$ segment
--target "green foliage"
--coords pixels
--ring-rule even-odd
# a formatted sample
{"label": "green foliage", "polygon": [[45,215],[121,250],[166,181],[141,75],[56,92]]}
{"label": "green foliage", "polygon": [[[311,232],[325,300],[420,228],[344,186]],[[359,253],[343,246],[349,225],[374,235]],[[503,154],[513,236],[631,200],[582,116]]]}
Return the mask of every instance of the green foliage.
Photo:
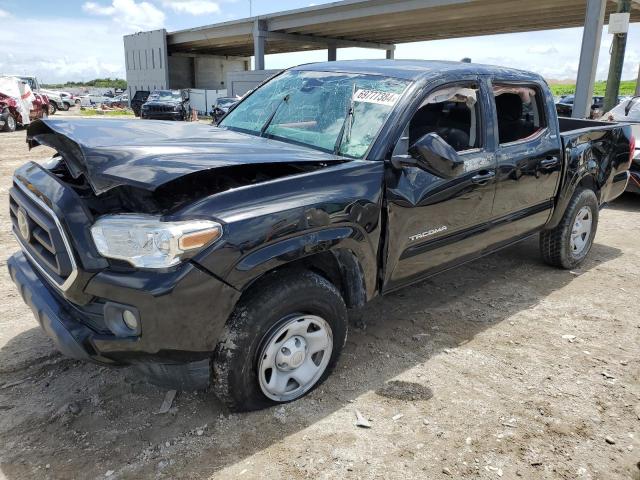
{"label": "green foliage", "polygon": [[118,110],[109,110],[85,109],[81,109],[80,114],[82,116],[96,116],[119,117],[130,117],[134,118],[133,111],[128,109]]}
{"label": "green foliage", "polygon": [[63,84],[50,84],[44,85],[44,88],[61,89],[72,87],[84,87],[107,88],[118,88],[124,90],[127,88],[126,80],[120,79],[100,78],[84,82],[76,82],[70,81]]}
{"label": "green foliage", "polygon": [[[555,84],[550,86],[551,90],[554,96],[561,96],[575,93],[575,84]],[[636,87],[636,81],[634,80],[621,81],[619,92],[619,96],[633,95]],[[596,81],[594,88],[594,95],[599,96],[604,96],[606,89],[606,81]]]}

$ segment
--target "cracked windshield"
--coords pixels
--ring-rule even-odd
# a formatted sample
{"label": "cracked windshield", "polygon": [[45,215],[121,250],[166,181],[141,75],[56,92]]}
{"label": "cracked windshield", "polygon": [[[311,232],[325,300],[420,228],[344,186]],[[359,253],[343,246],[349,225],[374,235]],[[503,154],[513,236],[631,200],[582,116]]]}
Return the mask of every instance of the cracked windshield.
{"label": "cracked windshield", "polygon": [[261,87],[242,102],[220,123],[221,127],[292,143],[305,145],[316,149],[354,158],[363,158],[393,107],[409,83],[399,79],[373,75],[326,72],[300,71],[290,71],[282,74]]}

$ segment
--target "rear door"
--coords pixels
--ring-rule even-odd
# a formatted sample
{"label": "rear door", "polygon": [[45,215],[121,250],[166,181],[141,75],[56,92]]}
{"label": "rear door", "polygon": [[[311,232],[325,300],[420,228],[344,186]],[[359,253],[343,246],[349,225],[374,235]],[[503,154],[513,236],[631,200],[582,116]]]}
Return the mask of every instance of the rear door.
{"label": "rear door", "polygon": [[383,290],[387,291],[414,281],[469,256],[474,256],[488,244],[487,226],[491,217],[495,191],[496,160],[493,151],[493,137],[486,135],[485,117],[491,112],[488,97],[488,85],[476,79],[458,83],[442,85],[428,92],[418,105],[395,147],[393,155],[406,155],[409,146],[424,134],[436,133],[454,147],[464,164],[463,171],[456,178],[444,179],[417,167],[387,168],[386,191],[388,217],[387,262],[385,266]]}
{"label": "rear door", "polygon": [[543,226],[551,214],[558,185],[562,164],[562,154],[557,126],[553,114],[553,102],[545,100],[551,96],[546,96],[542,85],[535,83],[508,81],[493,78],[492,82],[491,103],[497,123],[495,144],[497,164],[496,194],[492,214],[495,220],[497,229],[495,236],[496,241],[519,236],[535,230]]}

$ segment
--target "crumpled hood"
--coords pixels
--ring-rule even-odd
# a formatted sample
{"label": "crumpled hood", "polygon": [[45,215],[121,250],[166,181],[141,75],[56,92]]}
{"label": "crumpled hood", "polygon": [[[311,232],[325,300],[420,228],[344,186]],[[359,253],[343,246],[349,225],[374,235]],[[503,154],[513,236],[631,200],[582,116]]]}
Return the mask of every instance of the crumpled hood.
{"label": "crumpled hood", "polygon": [[27,131],[27,141],[30,148],[42,144],[56,149],[63,157],[72,175],[76,178],[83,174],[97,195],[120,185],[129,185],[152,191],[162,185],[185,175],[205,170],[241,165],[275,163],[312,163],[345,162],[345,158],[299,146],[196,123],[131,120],[91,119],[62,120],[45,119],[32,122]]}

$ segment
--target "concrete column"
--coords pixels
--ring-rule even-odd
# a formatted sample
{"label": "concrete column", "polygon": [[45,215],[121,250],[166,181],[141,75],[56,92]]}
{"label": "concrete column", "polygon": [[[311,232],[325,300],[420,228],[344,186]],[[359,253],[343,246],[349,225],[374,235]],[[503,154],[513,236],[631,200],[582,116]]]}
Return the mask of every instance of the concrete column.
{"label": "concrete column", "polygon": [[336,61],[337,57],[337,49],[336,45],[330,45],[327,47],[328,61]]}
{"label": "concrete column", "polygon": [[386,52],[386,59],[394,59],[394,55],[395,47],[392,49],[387,49]]}
{"label": "concrete column", "polygon": [[[617,105],[624,61],[627,38],[627,33],[621,34],[614,34],[613,42],[611,48],[609,70],[607,80],[605,96],[603,107],[603,111],[607,112]],[[626,13],[630,12],[631,6],[631,0],[618,0],[617,13]]]}
{"label": "concrete column", "polygon": [[585,20],[576,88],[572,117],[575,118],[588,118],[590,113],[597,65],[601,40],[605,12],[606,0],[587,0]]}
{"label": "concrete column", "polygon": [[254,70],[265,70],[265,62],[264,58],[265,54],[266,30],[266,22],[256,19],[254,22],[253,34],[254,46]]}

